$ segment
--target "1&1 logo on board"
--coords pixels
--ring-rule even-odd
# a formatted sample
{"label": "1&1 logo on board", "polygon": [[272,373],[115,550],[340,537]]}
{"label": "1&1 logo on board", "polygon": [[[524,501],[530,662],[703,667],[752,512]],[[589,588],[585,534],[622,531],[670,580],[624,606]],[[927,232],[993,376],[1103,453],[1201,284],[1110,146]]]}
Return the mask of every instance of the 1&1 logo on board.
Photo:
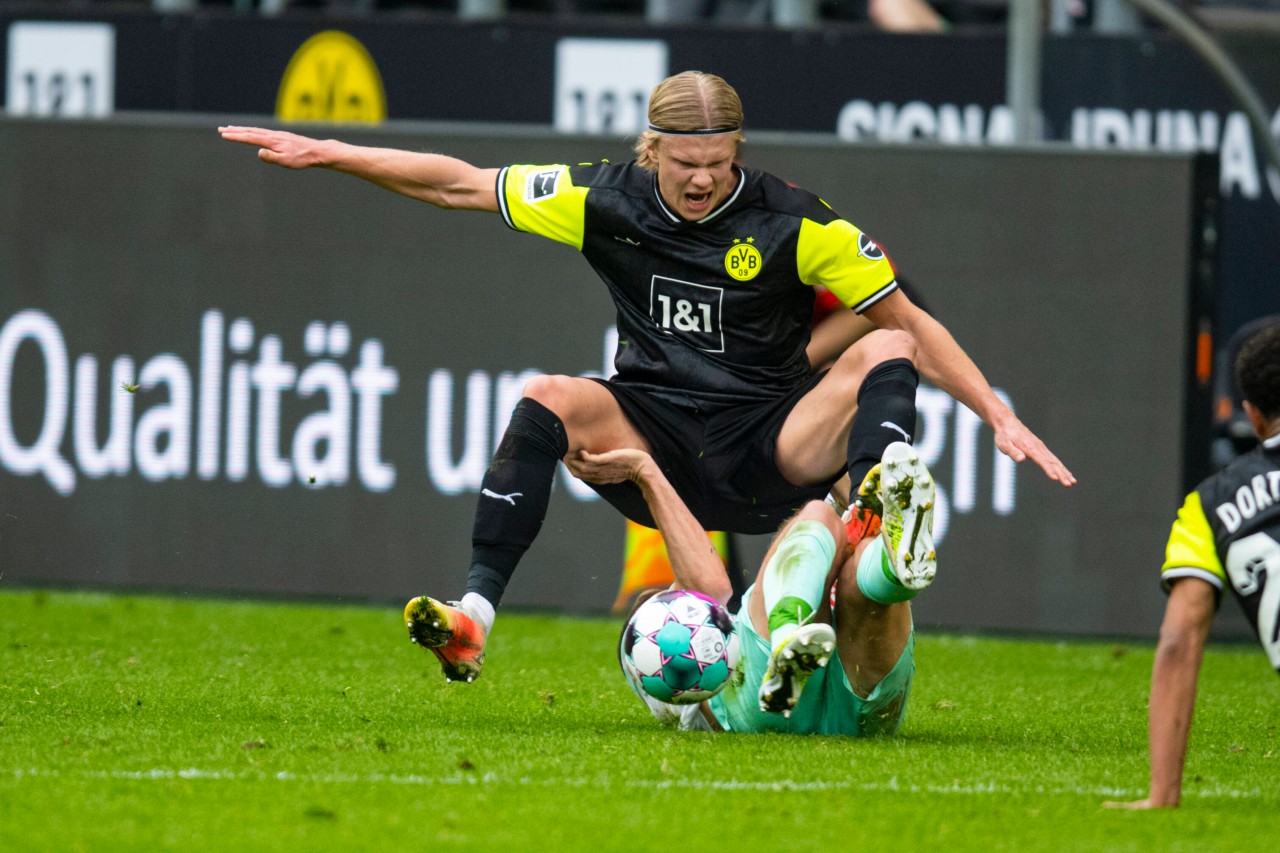
{"label": "1&1 logo on board", "polygon": [[377,123],[386,119],[386,100],[382,79],[373,58],[359,41],[347,34],[336,30],[327,30],[310,37],[297,50],[287,66],[279,89],[276,107],[276,117],[286,121],[307,121]]}

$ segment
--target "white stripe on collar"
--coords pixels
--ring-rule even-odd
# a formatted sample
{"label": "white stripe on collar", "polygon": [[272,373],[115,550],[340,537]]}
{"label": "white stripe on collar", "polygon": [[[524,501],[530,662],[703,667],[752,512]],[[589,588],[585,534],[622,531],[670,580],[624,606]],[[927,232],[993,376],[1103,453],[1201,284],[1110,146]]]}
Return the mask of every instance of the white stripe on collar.
{"label": "white stripe on collar", "polygon": [[741,193],[745,185],[745,172],[736,165],[732,167],[738,175],[737,185],[732,193],[713,211],[701,219],[693,221],[685,220],[673,211],[669,207],[661,195],[658,178],[656,171],[653,178],[653,188],[655,197],[661,209],[673,223],[687,223],[697,225],[709,222],[731,206]]}

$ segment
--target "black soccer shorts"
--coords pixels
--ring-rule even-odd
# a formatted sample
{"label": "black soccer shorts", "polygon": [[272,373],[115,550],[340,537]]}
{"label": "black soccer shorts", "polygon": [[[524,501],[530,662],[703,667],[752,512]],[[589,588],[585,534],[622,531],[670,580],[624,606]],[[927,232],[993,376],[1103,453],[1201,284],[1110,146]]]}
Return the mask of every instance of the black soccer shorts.
{"label": "black soccer shorts", "polygon": [[[709,414],[671,402],[664,397],[614,381],[595,380],[611,392],[627,418],[650,445],[653,458],[704,529],[751,534],[771,534],[807,501],[824,498],[843,470],[835,471],[828,480],[805,486],[793,485],[782,476],[776,465],[776,441],[785,420],[798,401],[818,383],[824,374],[816,374],[789,394],[765,403],[744,405]],[[633,482],[590,486],[628,519],[652,528],[657,526],[638,487]]]}

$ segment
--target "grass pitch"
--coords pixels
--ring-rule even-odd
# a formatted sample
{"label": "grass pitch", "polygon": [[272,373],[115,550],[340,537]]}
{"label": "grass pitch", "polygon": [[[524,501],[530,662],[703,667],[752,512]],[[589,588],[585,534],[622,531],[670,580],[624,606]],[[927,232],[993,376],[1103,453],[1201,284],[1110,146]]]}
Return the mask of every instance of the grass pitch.
{"label": "grass pitch", "polygon": [[25,591],[0,592],[0,850],[680,850],[1246,850],[1266,849],[1280,830],[1280,683],[1256,646],[1212,647],[1204,665],[1182,810],[1146,813],[1103,811],[1103,800],[1144,796],[1147,776],[1145,719],[1152,646],[980,639],[918,632],[916,681],[902,734],[881,740],[679,733],[658,726],[625,687],[612,657],[617,622],[504,613],[491,639],[484,676],[472,685],[444,685],[432,657],[409,644],[396,609],[236,602]]}

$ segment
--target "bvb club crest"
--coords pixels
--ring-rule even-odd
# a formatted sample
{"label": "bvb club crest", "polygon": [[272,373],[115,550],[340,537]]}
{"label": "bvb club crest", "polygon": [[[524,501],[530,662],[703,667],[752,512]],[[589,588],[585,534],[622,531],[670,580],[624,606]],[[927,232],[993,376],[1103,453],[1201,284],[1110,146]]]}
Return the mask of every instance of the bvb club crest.
{"label": "bvb club crest", "polygon": [[729,275],[733,278],[740,281],[747,281],[755,277],[761,270],[763,263],[762,254],[754,247],[754,237],[748,237],[744,240],[734,238],[733,245],[725,255],[724,266]]}

